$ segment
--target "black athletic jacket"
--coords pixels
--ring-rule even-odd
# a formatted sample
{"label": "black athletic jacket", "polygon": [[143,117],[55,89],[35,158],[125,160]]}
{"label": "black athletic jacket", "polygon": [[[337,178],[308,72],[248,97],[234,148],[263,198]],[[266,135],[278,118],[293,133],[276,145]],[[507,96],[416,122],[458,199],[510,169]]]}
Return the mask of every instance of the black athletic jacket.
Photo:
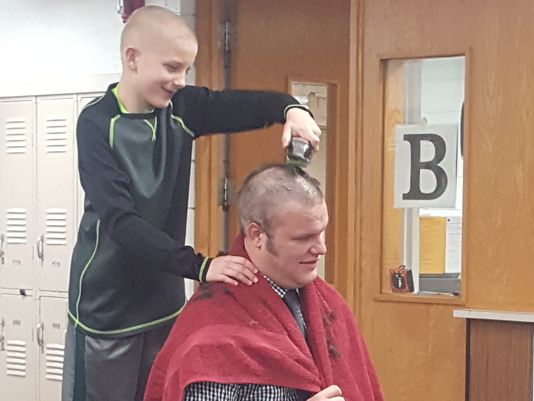
{"label": "black athletic jacket", "polygon": [[170,321],[178,315],[185,302],[183,277],[203,281],[211,260],[196,252],[190,247],[184,246],[192,145],[194,138],[210,133],[242,131],[284,122],[286,109],[299,103],[289,95],[269,92],[235,91],[211,91],[205,88],[189,86],[178,91],[168,107],[144,114],[130,114],[125,111],[114,92],[116,84],[109,87],[105,95],[89,104],[80,114],[77,125],[77,136],[80,180],[85,192],[85,206],[72,259],[69,290],[69,318],[76,327],[92,337],[121,337],[141,332]]}

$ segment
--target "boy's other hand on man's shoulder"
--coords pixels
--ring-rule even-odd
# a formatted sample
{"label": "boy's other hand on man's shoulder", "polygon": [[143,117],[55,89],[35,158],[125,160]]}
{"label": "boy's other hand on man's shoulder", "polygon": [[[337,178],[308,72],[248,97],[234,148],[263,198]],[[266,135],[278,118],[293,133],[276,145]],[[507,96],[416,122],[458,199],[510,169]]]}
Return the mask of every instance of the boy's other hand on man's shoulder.
{"label": "boy's other hand on man's shoulder", "polygon": [[213,259],[210,264],[206,277],[206,281],[211,282],[223,282],[234,285],[238,285],[239,282],[250,285],[258,281],[256,274],[259,270],[248,260],[239,256],[220,256]]}

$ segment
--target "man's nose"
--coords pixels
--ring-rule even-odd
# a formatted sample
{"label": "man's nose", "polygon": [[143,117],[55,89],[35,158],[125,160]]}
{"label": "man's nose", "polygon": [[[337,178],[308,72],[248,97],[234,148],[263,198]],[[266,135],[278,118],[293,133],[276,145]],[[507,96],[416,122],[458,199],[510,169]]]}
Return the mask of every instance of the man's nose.
{"label": "man's nose", "polygon": [[315,255],[322,255],[326,254],[327,250],[324,236],[321,236],[313,247],[312,246],[311,252]]}

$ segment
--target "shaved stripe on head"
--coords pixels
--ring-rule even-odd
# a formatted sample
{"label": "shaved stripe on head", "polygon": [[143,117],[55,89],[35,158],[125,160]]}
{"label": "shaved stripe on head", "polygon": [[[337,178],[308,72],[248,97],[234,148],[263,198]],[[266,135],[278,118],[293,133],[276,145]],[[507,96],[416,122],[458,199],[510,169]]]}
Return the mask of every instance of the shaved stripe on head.
{"label": "shaved stripe on head", "polygon": [[324,196],[320,188],[320,183],[300,168],[292,165],[274,164],[261,167],[245,178],[238,196],[237,204],[241,228],[243,231],[249,223],[256,223],[268,231],[273,228],[272,224],[276,215],[295,204],[314,206],[324,201]]}

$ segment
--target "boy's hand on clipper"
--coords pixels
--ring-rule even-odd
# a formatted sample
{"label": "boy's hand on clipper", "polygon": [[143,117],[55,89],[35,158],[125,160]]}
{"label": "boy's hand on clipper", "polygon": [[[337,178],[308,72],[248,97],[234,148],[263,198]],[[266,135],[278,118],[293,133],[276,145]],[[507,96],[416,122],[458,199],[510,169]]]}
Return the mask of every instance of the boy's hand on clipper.
{"label": "boy's hand on clipper", "polygon": [[319,149],[321,130],[313,118],[307,111],[297,107],[293,107],[286,112],[286,121],[283,128],[282,139],[282,144],[285,149],[287,147],[293,136],[301,137],[309,141],[317,152]]}
{"label": "boy's hand on clipper", "polygon": [[213,259],[210,264],[206,277],[206,281],[211,282],[215,281],[228,283],[234,285],[238,285],[239,281],[250,286],[258,281],[256,274],[258,271],[256,267],[249,261],[243,257],[235,256],[221,256]]}

